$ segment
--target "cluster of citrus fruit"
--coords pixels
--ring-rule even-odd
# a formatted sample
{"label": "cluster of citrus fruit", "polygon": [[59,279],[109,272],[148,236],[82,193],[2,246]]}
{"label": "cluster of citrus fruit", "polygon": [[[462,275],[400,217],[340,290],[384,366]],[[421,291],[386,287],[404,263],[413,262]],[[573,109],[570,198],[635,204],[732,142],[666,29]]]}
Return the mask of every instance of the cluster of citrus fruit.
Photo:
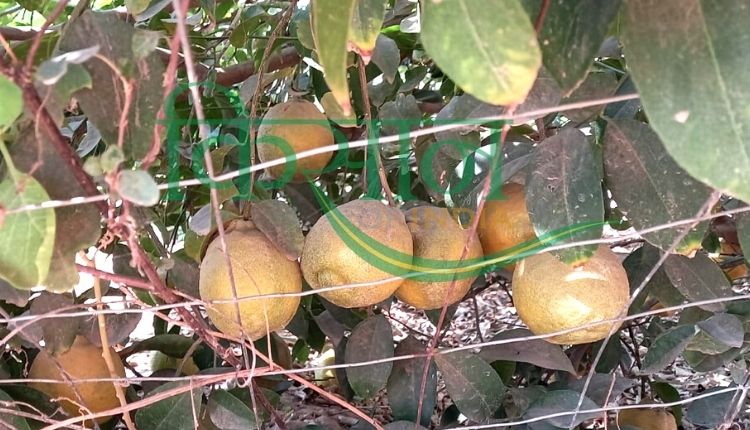
{"label": "cluster of citrus fruit", "polygon": [[[360,199],[332,208],[309,230],[299,262],[288,260],[250,221],[237,221],[228,226],[225,239],[234,274],[234,283],[230,279],[220,241],[214,240],[209,246],[201,263],[200,284],[201,298],[208,303],[208,315],[217,328],[227,335],[255,339],[285,327],[295,314],[300,301],[299,296],[282,294],[302,292],[304,280],[324,298],[339,306],[347,308],[366,307],[382,302],[392,295],[418,309],[434,309],[461,301],[482,267],[481,260],[536,238],[526,205],[523,186],[509,183],[502,189],[505,199],[487,201],[474,236],[460,225],[448,209],[431,206],[415,206],[403,212],[375,200]],[[585,263],[569,266],[549,253],[540,253],[524,259],[513,270],[513,299],[520,317],[536,335],[568,330],[547,340],[555,343],[572,344],[592,342],[606,337],[613,325],[607,323],[576,330],[580,325],[617,318],[629,300],[628,279],[618,258],[608,247],[602,246]],[[261,161],[265,162],[334,144],[334,137],[324,115],[310,102],[297,99],[274,106],[265,116],[258,133],[258,151]],[[312,180],[304,172],[319,171],[330,161],[331,151],[268,168],[267,174],[275,178],[284,175],[295,180]],[[454,278],[435,275],[453,270]]]}

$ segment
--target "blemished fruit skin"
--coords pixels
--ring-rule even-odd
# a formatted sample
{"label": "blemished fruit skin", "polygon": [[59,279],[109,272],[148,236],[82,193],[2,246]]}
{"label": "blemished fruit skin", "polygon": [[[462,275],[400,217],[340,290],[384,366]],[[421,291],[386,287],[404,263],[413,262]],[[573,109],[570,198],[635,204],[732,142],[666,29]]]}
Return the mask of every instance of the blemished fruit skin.
{"label": "blemished fruit skin", "polygon": [[617,418],[618,429],[624,428],[628,426],[642,430],[677,430],[677,425],[673,415],[662,409],[656,409],[645,408],[641,409],[624,409],[619,412]]}
{"label": "blemished fruit skin", "polygon": [[[294,99],[278,104],[269,109],[264,116],[258,129],[257,142],[258,156],[263,163],[290,155],[277,143],[286,142],[295,154],[304,151],[334,144],[334,137],[325,115],[319,111],[313,103],[300,99]],[[316,178],[332,158],[332,151],[297,160],[291,177],[285,176],[287,169],[292,169],[290,162],[268,168],[267,172],[273,179],[284,178],[294,182],[298,182]]]}
{"label": "blemished fruit skin", "polygon": [[[240,318],[246,337],[252,340],[256,340],[271,332],[283,329],[293,317],[300,303],[300,296],[279,297],[249,300],[241,300],[237,303],[210,303],[211,301],[234,300],[233,291],[227,268],[226,259],[221,247],[221,242],[217,236],[210,244],[201,263],[199,285],[201,299],[207,302],[207,313],[212,323],[224,334],[238,338],[242,335],[237,321],[236,305],[239,306]],[[302,291],[302,279],[298,263],[287,259],[264,234],[257,230],[252,222],[238,220],[228,225],[225,235],[227,249],[231,261],[236,291],[238,298],[281,293],[298,293]]]}
{"label": "blemished fruit skin", "polygon": [[[511,183],[502,187],[503,200],[487,200],[481,214],[477,228],[477,232],[485,255],[490,255],[513,247],[524,242],[532,240],[536,238],[533,226],[528,213],[523,185]],[[516,264],[509,264],[506,268],[512,271]]]}
{"label": "blemished fruit skin", "polygon": [[[65,383],[31,383],[30,386],[46,394],[52,399],[71,399],[59,401],[61,406],[69,415],[74,417],[90,413],[77,406],[81,404],[91,412],[96,413],[119,407],[120,405],[113,382],[90,382],[75,384],[75,391],[61,372],[60,367],[67,373],[72,381],[92,379],[110,378],[110,372],[102,355],[103,349],[92,344],[84,336],[78,336],[71,347],[65,352],[55,355],[59,368],[50,355],[40,352],[32,364],[29,373],[29,379],[42,379],[63,381]],[[125,375],[124,366],[117,353],[111,348],[111,353],[116,374],[124,379]],[[109,416],[95,419],[97,424],[101,424],[113,418]],[[83,423],[88,427],[92,427],[93,423],[90,419]],[[80,395],[80,401],[76,392]]]}
{"label": "blemished fruit skin", "polygon": [[[318,220],[307,235],[301,259],[302,272],[305,279],[313,289],[342,285],[366,283],[387,279],[396,276],[370,263],[379,256],[353,250],[344,242],[331,224],[332,213],[330,212]],[[395,252],[405,253],[411,256],[413,251],[412,237],[400,210],[386,206],[377,200],[362,199],[349,202],[338,207],[340,214],[351,222],[362,234],[394,251],[386,257],[400,261]],[[352,308],[369,306],[380,302],[391,296],[402,284],[404,280],[401,278],[368,286],[364,286],[321,292],[324,298],[341,307]],[[403,262],[410,265],[411,261]]]}
{"label": "blemished fruit skin", "polygon": [[[629,300],[629,285],[627,275],[618,258],[607,246],[601,245],[588,261],[575,267],[569,266],[550,253],[541,253],[521,260],[514,272],[512,286],[514,303],[520,318],[535,335],[542,335],[573,328],[593,322],[617,318]],[[557,344],[578,344],[594,342],[606,337],[612,326],[606,323],[545,339]]]}
{"label": "blemished fruit skin", "polygon": [[[469,237],[469,231],[462,228],[451,215],[447,209],[430,206],[418,206],[405,211],[405,218],[413,240],[413,250],[414,256],[434,260],[447,262],[458,261],[462,254],[465,243]],[[448,306],[461,300],[468,291],[476,276],[468,277],[464,275],[457,278],[451,291],[451,281],[419,281],[408,277],[395,293],[398,299],[418,309],[439,309],[447,301]],[[474,233],[465,260],[471,260],[482,256],[482,248],[477,236]]]}

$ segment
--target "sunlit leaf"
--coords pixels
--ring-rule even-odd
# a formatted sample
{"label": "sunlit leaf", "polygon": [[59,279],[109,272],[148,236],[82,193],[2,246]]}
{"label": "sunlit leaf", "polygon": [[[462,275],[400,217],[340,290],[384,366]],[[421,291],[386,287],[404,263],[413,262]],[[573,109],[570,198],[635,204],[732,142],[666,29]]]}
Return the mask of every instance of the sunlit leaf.
{"label": "sunlit leaf", "polygon": [[313,35],[319,62],[325,70],[325,80],[345,115],[352,111],[347,78],[347,47],[349,31],[349,23],[352,17],[356,0],[317,0],[312,3],[312,13],[311,18]]}

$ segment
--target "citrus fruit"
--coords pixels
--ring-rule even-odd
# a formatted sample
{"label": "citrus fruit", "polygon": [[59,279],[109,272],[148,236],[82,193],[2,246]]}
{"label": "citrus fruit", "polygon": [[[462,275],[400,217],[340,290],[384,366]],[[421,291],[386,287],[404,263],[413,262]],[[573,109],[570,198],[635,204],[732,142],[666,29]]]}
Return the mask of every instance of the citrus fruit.
{"label": "citrus fruit", "polygon": [[302,272],[306,281],[314,289],[353,284],[374,283],[370,285],[320,292],[324,298],[341,307],[350,308],[369,306],[380,302],[391,296],[403,282],[402,278],[381,282],[380,281],[399,276],[410,270],[413,245],[411,235],[401,212],[397,209],[391,208],[376,200],[362,199],[349,202],[329,212],[318,220],[307,235],[301,259]]}
{"label": "citrus fruit", "polygon": [[[541,335],[574,328],[586,324],[618,317],[629,301],[629,285],[627,276],[617,256],[606,246],[601,245],[587,262],[572,267],[559,260],[550,253],[541,253],[521,260],[513,275],[513,300],[519,316],[534,334]],[[611,324],[605,323],[545,339],[556,344],[577,344],[593,342],[605,338],[610,330]]]}
{"label": "citrus fruit", "polygon": [[677,430],[677,425],[674,416],[662,409],[642,408],[637,409],[624,409],[619,412],[617,418],[617,422],[619,429],[628,426],[637,428],[641,430]]}
{"label": "citrus fruit", "polygon": [[[301,299],[294,296],[244,300],[233,303],[234,296],[225,255],[222,251],[221,242],[218,236],[209,245],[201,263],[199,285],[201,299],[207,302],[207,313],[213,324],[223,333],[235,337],[240,337],[241,331],[237,321],[237,305],[239,309],[239,317],[246,336],[251,340],[256,340],[271,332],[283,329],[295,314]],[[264,234],[257,229],[251,221],[236,220],[228,225],[225,236],[227,249],[232,265],[237,298],[283,293],[298,293],[302,291],[302,280],[298,263],[287,259]],[[220,303],[210,303],[214,301],[227,301]]]}
{"label": "citrus fruit", "polygon": [[[515,183],[511,183],[502,187],[503,200],[486,200],[477,228],[477,232],[485,255],[490,257],[494,254],[507,250],[526,241],[530,241],[536,238],[533,226],[528,213],[523,186]],[[507,264],[506,268],[513,270],[516,264]]]}
{"label": "citrus fruit", "polygon": [[[469,236],[469,231],[463,229],[451,215],[447,209],[430,206],[419,206],[405,211],[405,219],[412,236],[414,256],[429,260],[423,265],[427,268],[461,268],[462,264],[455,265],[461,258],[465,244]],[[396,296],[402,301],[418,309],[434,309],[441,308],[445,302],[450,305],[461,300],[470,288],[478,273],[473,270],[474,276],[468,276],[456,273],[455,284],[452,280],[442,281],[422,281],[408,277],[396,292]],[[464,260],[471,260],[482,256],[482,246],[474,233]]]}
{"label": "citrus fruit", "polygon": [[[70,416],[78,416],[90,413],[97,413],[116,408],[120,406],[113,383],[104,381],[100,382],[76,382],[80,380],[110,378],[110,372],[102,355],[103,349],[90,343],[84,336],[78,336],[72,345],[67,351],[53,355],[42,352],[38,354],[31,367],[28,375],[29,379],[59,380],[63,383],[44,383],[32,382],[30,386],[46,394],[52,399],[60,399],[60,405]],[[120,377],[125,378],[124,366],[117,353],[110,348],[111,355],[114,361],[115,373]],[[96,424],[102,424],[112,418],[110,417],[95,418]],[[92,427],[94,422],[87,420],[84,425]],[[71,386],[70,381],[76,384]]]}
{"label": "citrus fruit", "polygon": [[[258,129],[257,140],[258,155],[262,163],[317,148],[334,144],[334,137],[325,115],[319,111],[313,103],[300,99],[294,99],[278,104],[269,109],[264,116]],[[270,167],[266,171],[274,179],[283,178],[289,181],[297,182],[316,178],[331,159],[332,151],[301,159],[289,161],[285,164]]]}

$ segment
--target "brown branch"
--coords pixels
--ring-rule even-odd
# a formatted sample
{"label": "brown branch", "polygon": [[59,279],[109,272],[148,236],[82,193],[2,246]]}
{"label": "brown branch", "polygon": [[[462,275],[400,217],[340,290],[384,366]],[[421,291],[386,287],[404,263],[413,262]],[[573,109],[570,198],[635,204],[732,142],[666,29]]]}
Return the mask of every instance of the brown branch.
{"label": "brown branch", "polygon": [[551,0],[543,0],[540,10],[536,18],[534,26],[535,31],[538,35],[540,32],[542,27],[551,2]]}

